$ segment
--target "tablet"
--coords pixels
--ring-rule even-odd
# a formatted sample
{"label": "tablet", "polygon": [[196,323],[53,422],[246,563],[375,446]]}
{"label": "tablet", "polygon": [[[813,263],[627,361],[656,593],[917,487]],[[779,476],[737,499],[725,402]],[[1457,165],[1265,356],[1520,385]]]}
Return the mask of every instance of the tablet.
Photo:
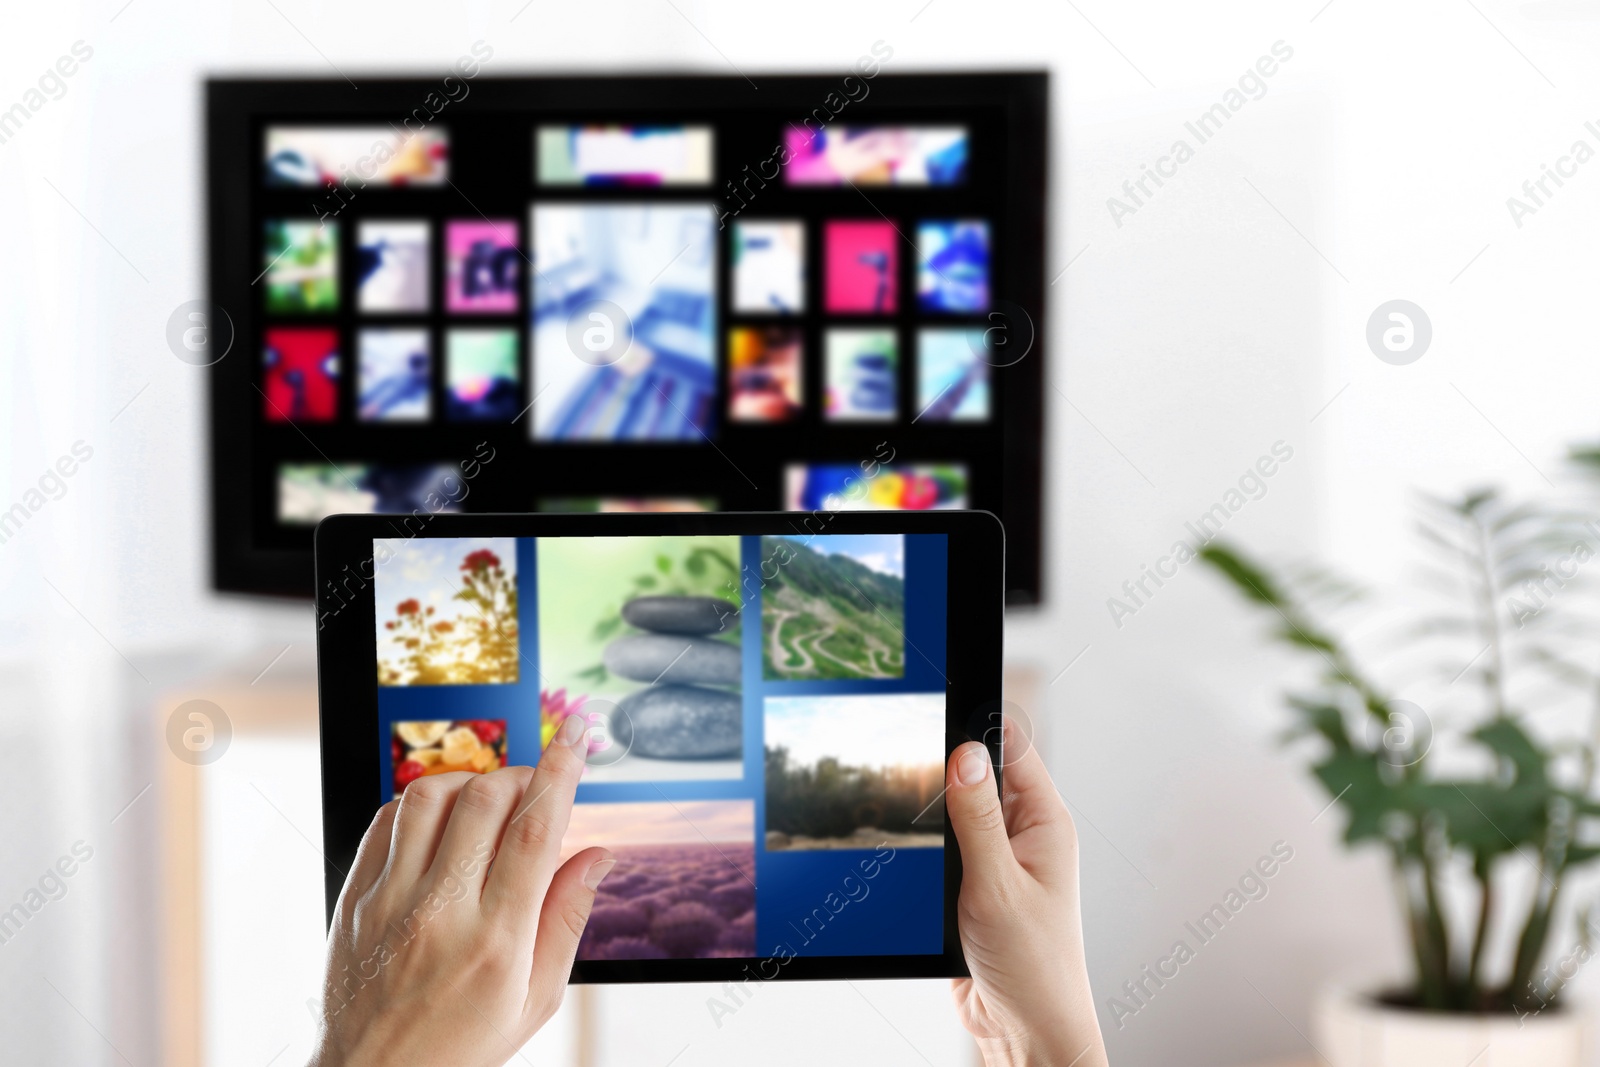
{"label": "tablet", "polygon": [[603,844],[619,861],[602,885],[573,967],[575,982],[697,981],[938,977],[966,975],[955,922],[961,859],[942,804],[947,755],[967,739],[988,743],[999,783],[1004,531],[988,512],[952,512],[335,516],[320,523],[315,539],[322,778],[328,920],[374,810],[422,775],[534,764],[564,718],[580,714],[590,726],[587,762],[562,855]]}

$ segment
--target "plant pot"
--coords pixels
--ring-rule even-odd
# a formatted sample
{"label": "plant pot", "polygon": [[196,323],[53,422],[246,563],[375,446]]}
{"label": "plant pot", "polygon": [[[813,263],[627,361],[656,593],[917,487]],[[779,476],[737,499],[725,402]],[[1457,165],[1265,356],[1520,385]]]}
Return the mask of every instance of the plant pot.
{"label": "plant pot", "polygon": [[1481,1067],[1583,1067],[1588,1040],[1588,1016],[1581,1010],[1552,1010],[1534,1015],[1471,1015],[1416,1011],[1389,1007],[1343,987],[1331,987],[1319,995],[1312,1022],[1314,1046],[1332,1067]]}

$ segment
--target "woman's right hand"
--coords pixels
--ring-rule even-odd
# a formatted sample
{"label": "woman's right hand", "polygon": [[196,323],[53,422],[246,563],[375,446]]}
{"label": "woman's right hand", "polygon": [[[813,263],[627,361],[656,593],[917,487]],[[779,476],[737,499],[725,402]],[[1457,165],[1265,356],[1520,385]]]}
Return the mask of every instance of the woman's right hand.
{"label": "woman's right hand", "polygon": [[[1072,820],[1037,751],[1031,747],[1005,766],[1004,798],[1000,797],[986,746],[972,741],[955,750],[948,763],[946,807],[960,847],[964,873],[958,907],[960,937],[971,977],[953,981],[953,992],[963,1024],[975,1038],[989,1067],[1016,1065],[1063,1067],[1106,1067],[1108,1062],[1094,1009],[1085,960],[1079,902],[1077,838]],[[1006,725],[1007,757],[1013,739],[1026,744],[1008,721]]]}
{"label": "woman's right hand", "polygon": [[511,1060],[560,1005],[598,885],[615,863],[608,851],[592,846],[561,862],[560,852],[584,762],[587,722],[570,715],[534,768],[512,767],[481,775],[457,771],[415,780],[400,797],[380,808],[360,847],[337,906],[328,940],[323,1023],[310,1067],[432,1066],[496,1067]]}

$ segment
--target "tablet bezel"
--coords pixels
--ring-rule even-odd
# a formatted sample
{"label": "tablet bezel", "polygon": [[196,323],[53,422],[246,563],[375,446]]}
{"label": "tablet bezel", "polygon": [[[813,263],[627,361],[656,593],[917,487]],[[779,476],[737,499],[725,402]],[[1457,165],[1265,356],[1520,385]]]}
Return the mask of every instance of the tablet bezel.
{"label": "tablet bezel", "polygon": [[[329,924],[347,872],[382,795],[382,769],[371,754],[379,720],[376,675],[376,609],[371,585],[374,538],[671,536],[676,535],[945,534],[948,538],[946,758],[962,742],[979,739],[989,747],[998,790],[1003,762],[999,727],[1004,601],[1004,531],[998,519],[986,511],[923,512],[566,514],[500,514],[336,515],[320,522],[314,539],[326,918]],[[772,980],[965,977],[967,973],[955,922],[962,868],[956,838],[946,822],[942,955],[791,956],[774,968],[755,967],[776,957],[576,962],[571,980],[578,983],[696,982]]]}

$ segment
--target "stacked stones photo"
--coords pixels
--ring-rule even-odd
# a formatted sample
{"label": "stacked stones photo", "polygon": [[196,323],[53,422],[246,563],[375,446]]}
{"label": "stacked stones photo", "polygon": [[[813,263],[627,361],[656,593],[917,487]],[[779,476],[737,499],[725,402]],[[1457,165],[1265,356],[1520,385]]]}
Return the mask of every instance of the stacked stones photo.
{"label": "stacked stones photo", "polygon": [[740,779],[744,773],[744,685],[741,646],[744,623],[738,594],[741,544],[737,537],[682,536],[678,537],[542,538],[537,546],[538,668],[542,688],[580,703],[592,722],[604,723],[603,741],[591,750],[584,781],[597,784]]}
{"label": "stacked stones photo", "polygon": [[604,667],[618,677],[643,683],[643,687],[621,698],[612,727],[613,739],[630,755],[673,760],[737,759],[742,751],[740,680],[739,611],[722,598],[698,596],[639,596],[625,603],[621,613],[623,622],[641,632],[614,637],[603,650]]}

